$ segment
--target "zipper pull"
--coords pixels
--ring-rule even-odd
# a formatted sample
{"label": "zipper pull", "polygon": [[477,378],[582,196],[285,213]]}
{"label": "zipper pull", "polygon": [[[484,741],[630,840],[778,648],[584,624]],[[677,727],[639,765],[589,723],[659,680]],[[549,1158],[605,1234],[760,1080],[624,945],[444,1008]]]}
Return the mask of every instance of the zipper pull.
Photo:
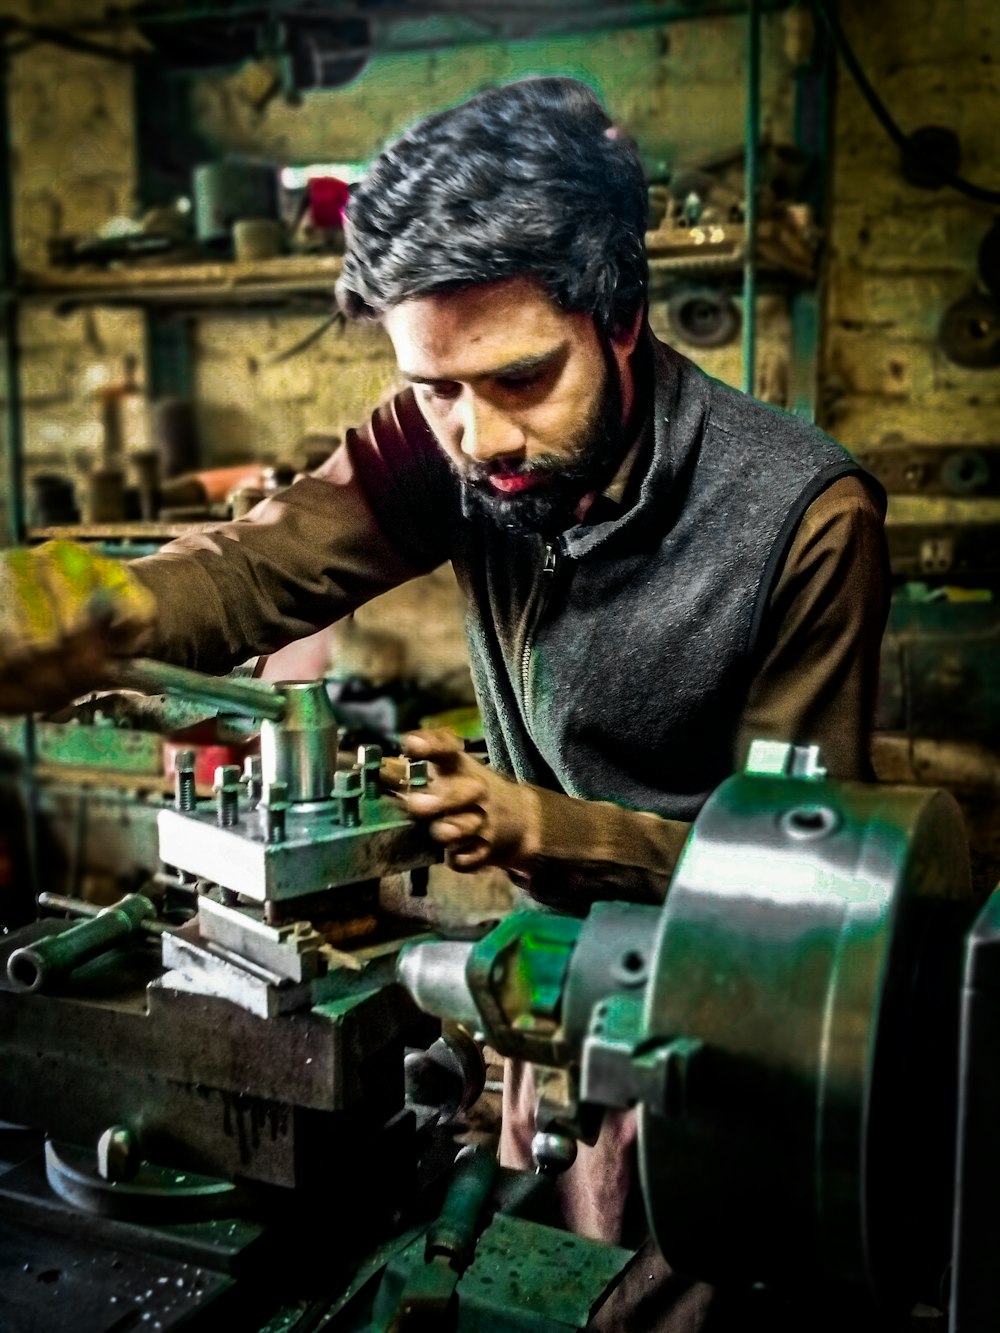
{"label": "zipper pull", "polygon": [[544,550],[544,554],[542,570],[543,575],[551,576],[556,572],[557,555],[555,547],[552,543],[546,543]]}

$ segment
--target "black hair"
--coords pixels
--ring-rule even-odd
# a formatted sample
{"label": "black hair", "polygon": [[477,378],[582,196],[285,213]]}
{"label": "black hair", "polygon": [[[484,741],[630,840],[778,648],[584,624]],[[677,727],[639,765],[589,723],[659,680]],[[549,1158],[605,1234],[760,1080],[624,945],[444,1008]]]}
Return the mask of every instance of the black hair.
{"label": "black hair", "polygon": [[561,309],[590,314],[605,335],[630,324],[646,301],[647,269],[644,246],[648,201],[642,166],[633,145],[615,130],[599,98],[586,84],[565,77],[538,77],[487,89],[456,107],[424,118],[381,153],[363,180],[353,188],[347,210],[347,251],[337,293],[342,310],[351,319],[375,319],[409,298],[520,276],[534,278]]}

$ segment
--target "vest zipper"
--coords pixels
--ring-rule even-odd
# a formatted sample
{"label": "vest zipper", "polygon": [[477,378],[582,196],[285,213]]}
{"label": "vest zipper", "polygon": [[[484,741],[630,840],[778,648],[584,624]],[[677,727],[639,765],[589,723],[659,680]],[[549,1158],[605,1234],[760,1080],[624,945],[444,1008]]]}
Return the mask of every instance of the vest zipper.
{"label": "vest zipper", "polygon": [[544,549],[539,594],[531,626],[526,635],[521,656],[521,676],[522,696],[526,718],[528,709],[528,688],[533,638],[543,615],[554,579],[557,565],[557,548],[551,543],[546,543]]}

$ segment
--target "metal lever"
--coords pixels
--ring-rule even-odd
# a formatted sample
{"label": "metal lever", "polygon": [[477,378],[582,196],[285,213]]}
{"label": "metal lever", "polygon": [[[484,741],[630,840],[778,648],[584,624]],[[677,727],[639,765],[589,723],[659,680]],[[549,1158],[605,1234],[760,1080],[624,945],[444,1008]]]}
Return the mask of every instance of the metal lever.
{"label": "metal lever", "polygon": [[37,991],[108,949],[125,944],[144,935],[156,917],[156,906],[142,894],[131,894],[112,906],[101,910],[92,918],[77,924],[58,934],[48,936],[12,952],[7,963],[8,981],[16,990],[26,992]]}
{"label": "metal lever", "polygon": [[232,713],[278,722],[285,716],[287,701],[286,695],[267,682],[221,678],[145,658],[121,662],[115,669],[114,679],[117,686],[150,694],[168,694],[200,701]]}

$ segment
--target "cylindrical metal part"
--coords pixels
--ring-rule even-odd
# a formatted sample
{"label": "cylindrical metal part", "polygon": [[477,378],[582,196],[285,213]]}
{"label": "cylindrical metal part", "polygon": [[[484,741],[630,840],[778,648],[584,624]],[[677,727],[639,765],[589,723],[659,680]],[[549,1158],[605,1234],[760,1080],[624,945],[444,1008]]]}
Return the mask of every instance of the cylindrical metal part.
{"label": "cylindrical metal part", "polygon": [[338,804],[338,820],[343,827],[357,827],[360,822],[360,800],[362,792],[362,775],[356,767],[350,770],[339,770],[334,775],[333,794]]}
{"label": "cylindrical metal part", "polygon": [[197,806],[197,796],[195,776],[195,753],[190,749],[177,752],[175,763],[175,803],[178,811],[185,813],[195,810]]}
{"label": "cylindrical metal part", "polygon": [[381,747],[377,745],[361,745],[358,750],[358,763],[361,769],[363,777],[363,794],[366,799],[376,799],[380,793],[380,774],[382,755]]}
{"label": "cylindrical metal part", "polygon": [[118,903],[99,912],[96,917],[79,923],[58,934],[48,936],[11,953],[7,965],[8,980],[15,989],[26,992],[36,991],[108,949],[125,943],[144,932],[156,915],[155,905],[142,894],[131,894]]}
{"label": "cylindrical metal part", "polygon": [[216,794],[217,806],[217,818],[220,827],[234,827],[239,820],[240,769],[235,765],[224,765],[216,768],[213,788]]}
{"label": "cylindrical metal part", "polygon": [[402,950],[397,963],[397,979],[408,991],[419,1008],[438,1017],[452,1019],[475,1031],[480,1028],[482,1021],[466,978],[466,968],[473,944],[463,941],[433,941],[411,944]]}
{"label": "cylindrical metal part", "polygon": [[426,760],[406,758],[405,786],[411,789],[426,786],[429,778],[428,764]]}
{"label": "cylindrical metal part", "polygon": [[280,780],[287,783],[290,801],[294,803],[329,801],[334,779],[338,747],[337,720],[323,681],[281,683],[279,688],[285,703],[284,715],[279,725],[270,720],[264,723],[261,732],[261,755],[263,780],[265,784]]}

